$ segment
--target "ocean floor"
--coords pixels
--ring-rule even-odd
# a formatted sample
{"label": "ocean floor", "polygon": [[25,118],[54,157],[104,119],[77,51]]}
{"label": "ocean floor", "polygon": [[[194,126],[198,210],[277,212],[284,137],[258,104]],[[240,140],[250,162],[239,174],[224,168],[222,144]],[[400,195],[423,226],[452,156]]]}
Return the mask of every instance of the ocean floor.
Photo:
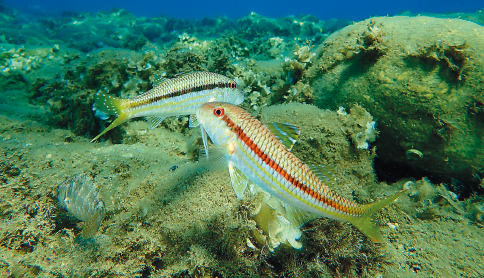
{"label": "ocean floor", "polygon": [[[325,22],[306,16],[272,19],[253,14],[235,21],[223,18],[206,19],[194,22],[167,18],[137,18],[122,10],[96,14],[65,14],[59,17],[36,16],[33,21],[20,12],[2,6],[0,31],[0,277],[444,277],[484,277],[484,234],[483,164],[466,153],[458,146],[477,149],[475,156],[482,157],[482,127],[484,123],[483,59],[477,50],[484,45],[484,39],[478,36],[452,45],[452,36],[444,38],[439,45],[418,40],[408,57],[388,40],[395,35],[390,18],[377,18],[354,24],[337,20]],[[362,205],[407,187],[409,192],[374,216],[381,229],[384,243],[374,243],[350,224],[324,218],[315,219],[302,226],[301,249],[295,249],[264,228],[264,220],[255,213],[262,204],[257,194],[240,199],[235,196],[227,169],[209,170],[197,155],[202,143],[199,128],[188,128],[188,117],[169,118],[153,131],[143,119],[129,121],[92,144],[90,140],[110,123],[97,119],[91,109],[95,92],[103,91],[122,97],[132,97],[149,89],[154,78],[194,70],[207,70],[231,76],[245,89],[246,99],[241,106],[265,123],[284,122],[299,126],[302,132],[292,152],[305,163],[335,165],[338,184],[332,189]],[[89,178],[98,198],[104,201],[105,215],[97,233],[88,239],[81,237],[88,221],[80,221],[67,211],[58,200],[59,186],[78,173]],[[484,22],[481,11],[474,14],[447,15],[474,21],[438,18],[435,26],[451,20],[447,26],[479,33]],[[451,164],[448,176],[425,164],[442,162],[446,156],[462,165],[461,169]],[[456,97],[459,114],[449,114],[442,99]],[[419,25],[415,20],[433,21],[433,17],[398,17],[394,20]],[[429,111],[420,125],[412,113],[423,110]],[[342,46],[337,34],[344,34],[351,42]],[[384,76],[377,75],[392,62],[393,70]],[[409,96],[397,101],[396,91]],[[397,107],[412,107],[406,113]],[[352,41],[351,33],[361,39]],[[428,88],[420,84],[434,82]],[[434,140],[430,147],[425,138]]]}

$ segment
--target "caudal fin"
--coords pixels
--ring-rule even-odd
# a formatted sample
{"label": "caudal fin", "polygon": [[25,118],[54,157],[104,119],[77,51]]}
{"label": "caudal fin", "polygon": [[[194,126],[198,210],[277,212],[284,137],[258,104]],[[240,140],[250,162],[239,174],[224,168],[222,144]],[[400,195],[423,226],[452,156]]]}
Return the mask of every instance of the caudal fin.
{"label": "caudal fin", "polygon": [[379,227],[372,221],[371,216],[374,213],[380,210],[384,207],[390,204],[399,197],[406,193],[409,189],[404,189],[391,196],[385,198],[381,200],[375,202],[371,204],[366,205],[362,208],[364,212],[363,216],[354,219],[350,221],[354,226],[358,228],[361,232],[367,236],[375,242],[382,242],[383,240],[379,231]]}
{"label": "caudal fin", "polygon": [[105,129],[90,142],[95,141],[107,132],[119,125],[128,119],[128,118],[124,111],[124,105],[126,100],[108,95],[103,94],[105,93],[98,92],[95,96],[95,108],[105,114],[117,116],[117,118]]}

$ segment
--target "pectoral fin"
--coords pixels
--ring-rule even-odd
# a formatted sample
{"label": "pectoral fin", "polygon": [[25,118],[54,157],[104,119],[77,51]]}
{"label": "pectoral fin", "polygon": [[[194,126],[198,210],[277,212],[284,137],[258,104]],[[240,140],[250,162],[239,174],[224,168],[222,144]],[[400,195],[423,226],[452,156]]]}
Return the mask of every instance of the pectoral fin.
{"label": "pectoral fin", "polygon": [[200,149],[199,154],[199,160],[205,164],[203,166],[211,170],[217,170],[226,169],[227,165],[227,161],[228,151],[226,146],[213,146],[202,149]]}

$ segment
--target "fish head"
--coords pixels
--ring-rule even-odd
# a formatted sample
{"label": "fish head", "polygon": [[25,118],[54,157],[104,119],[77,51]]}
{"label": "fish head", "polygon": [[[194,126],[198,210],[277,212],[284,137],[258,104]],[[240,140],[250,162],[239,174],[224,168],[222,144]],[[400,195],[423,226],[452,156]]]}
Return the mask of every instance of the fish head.
{"label": "fish head", "polygon": [[244,100],[244,93],[240,86],[233,80],[229,79],[219,83],[219,90],[216,90],[216,96],[214,97],[214,101],[226,102],[232,104],[237,105],[241,104]]}
{"label": "fish head", "polygon": [[208,102],[199,107],[197,111],[197,118],[202,127],[215,145],[218,146],[228,144],[233,140],[236,135],[236,129],[239,123],[241,113],[247,113],[242,109],[235,105],[224,102]]}

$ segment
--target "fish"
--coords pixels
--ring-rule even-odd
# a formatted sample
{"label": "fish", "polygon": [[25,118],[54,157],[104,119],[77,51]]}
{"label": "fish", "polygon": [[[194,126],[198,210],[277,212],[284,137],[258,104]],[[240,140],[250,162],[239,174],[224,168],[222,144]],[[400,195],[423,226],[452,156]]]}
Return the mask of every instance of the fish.
{"label": "fish", "polygon": [[58,185],[58,200],[61,206],[76,218],[84,222],[84,228],[82,229],[81,236],[85,239],[93,237],[97,232],[105,216],[105,206],[102,195],[99,191],[99,185],[94,180],[84,173],[77,174],[67,179]]}
{"label": "fish", "polygon": [[[228,103],[213,102],[204,104],[197,110],[197,118],[205,134],[204,141],[209,137],[214,145],[207,148],[208,142],[204,142],[205,149],[201,149],[213,166],[217,164],[228,167],[232,185],[238,198],[242,198],[245,190],[250,181],[295,210],[304,211],[317,217],[311,218],[326,217],[350,223],[375,242],[383,242],[379,229],[371,219],[371,215],[388,205],[409,190],[403,189],[392,195],[370,204],[360,205],[353,201],[343,197],[333,190],[337,185],[337,181],[332,177],[335,166],[307,165],[297,158],[291,151],[300,133],[300,129],[294,125],[282,123],[277,123],[265,125],[242,108]],[[305,220],[311,220],[309,215]]]}
{"label": "fish", "polygon": [[118,117],[113,122],[90,142],[94,142],[109,131],[128,120],[139,117],[145,117],[150,125],[150,130],[156,128],[166,117],[186,115],[190,115],[189,126],[194,127],[199,126],[195,116],[198,107],[204,103],[215,101],[222,101],[238,105],[242,103],[244,99],[244,93],[238,84],[233,80],[223,75],[210,72],[191,72],[193,73],[180,74],[170,79],[163,78],[154,82],[152,89],[136,97],[129,99],[124,99],[116,97],[99,92],[95,95],[95,102],[93,108],[97,116],[105,120],[109,115]]}

